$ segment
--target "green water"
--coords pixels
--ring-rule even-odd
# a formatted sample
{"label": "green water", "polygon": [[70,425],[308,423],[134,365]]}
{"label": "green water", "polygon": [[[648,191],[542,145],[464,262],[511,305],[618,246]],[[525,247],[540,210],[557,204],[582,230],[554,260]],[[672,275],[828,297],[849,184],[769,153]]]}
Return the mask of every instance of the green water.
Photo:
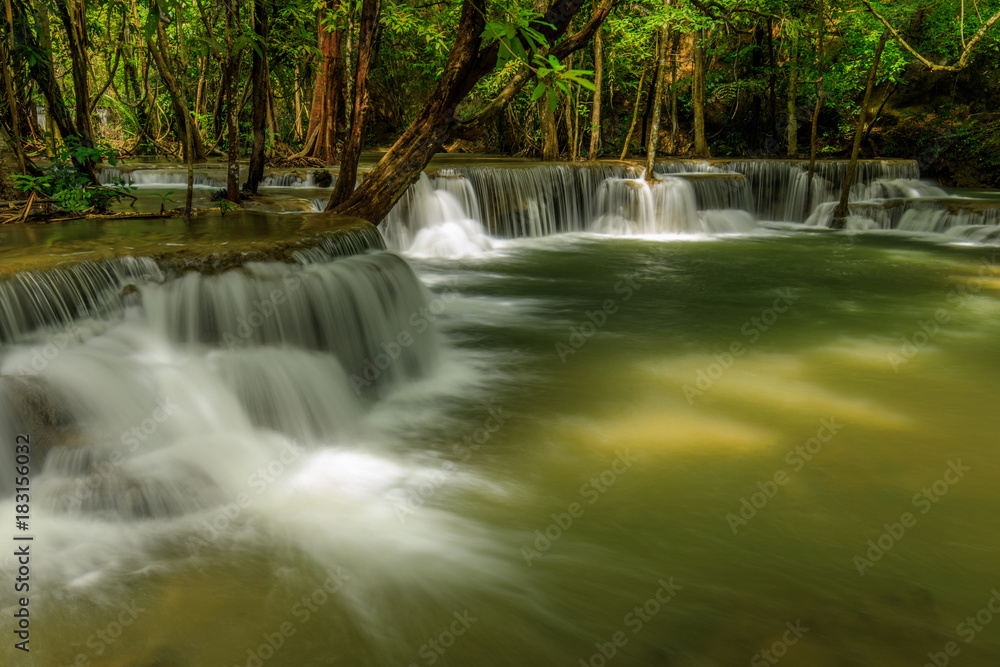
{"label": "green water", "polygon": [[[397,426],[391,457],[433,456],[436,465],[453,465],[469,483],[440,485],[401,519],[353,526],[371,543],[316,526],[314,543],[286,539],[279,529],[260,542],[226,538],[193,560],[176,541],[97,596],[67,590],[39,599],[35,662],[0,649],[2,664],[66,664],[159,666],[278,665],[545,665],[686,666],[727,665],[923,665],[953,641],[951,665],[1000,665],[1000,619],[970,628],[958,625],[982,610],[1000,587],[1000,454],[996,451],[1000,386],[1000,261],[989,248],[939,246],[897,237],[802,233],[737,239],[676,241],[572,237],[517,242],[486,258],[413,264],[447,305],[438,322],[453,347],[483,374],[483,391],[447,394]],[[400,561],[376,537],[403,524],[427,545]],[[113,626],[128,601],[143,609],[113,642],[93,638],[96,629]],[[342,566],[345,578],[320,595],[327,568]],[[859,564],[879,537],[888,549]],[[292,535],[299,519],[290,512],[282,524]]]}

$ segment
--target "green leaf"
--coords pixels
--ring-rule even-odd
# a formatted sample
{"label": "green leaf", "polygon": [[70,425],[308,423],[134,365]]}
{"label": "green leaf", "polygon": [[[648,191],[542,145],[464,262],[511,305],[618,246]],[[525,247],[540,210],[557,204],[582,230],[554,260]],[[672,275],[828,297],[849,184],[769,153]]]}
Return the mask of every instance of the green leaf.
{"label": "green leaf", "polygon": [[544,82],[539,82],[536,86],[531,95],[530,100],[534,102],[541,98],[544,94],[546,90],[546,86]]}

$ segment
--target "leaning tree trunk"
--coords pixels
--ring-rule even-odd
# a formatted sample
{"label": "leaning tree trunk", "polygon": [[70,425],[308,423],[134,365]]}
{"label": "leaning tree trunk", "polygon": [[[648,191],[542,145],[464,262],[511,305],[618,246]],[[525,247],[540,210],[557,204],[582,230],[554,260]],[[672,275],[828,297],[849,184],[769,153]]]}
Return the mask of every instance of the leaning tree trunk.
{"label": "leaning tree trunk", "polygon": [[705,158],[711,157],[706,137],[705,124],[705,80],[706,76],[705,45],[706,34],[704,29],[699,29],[695,35],[694,52],[694,71],[692,88],[694,117],[694,132],[695,136],[693,153],[694,157]]}
{"label": "leaning tree trunk", "polygon": [[797,130],[796,103],[798,54],[798,34],[793,30],[791,37],[789,64],[789,75],[787,101],[787,157],[792,158],[797,157],[798,148],[797,143]]}
{"label": "leaning tree trunk", "polygon": [[[10,2],[5,3],[7,21],[11,32],[9,42],[0,35],[0,65],[10,118],[11,138],[6,147],[16,155],[19,174],[27,174],[30,161],[25,154],[22,142],[23,137],[20,120],[19,103],[13,82],[14,63],[13,58],[13,36],[14,26]],[[4,189],[4,183],[0,181],[0,189]],[[0,180],[6,177],[0,172]],[[3,198],[10,198],[5,194]]]}
{"label": "leaning tree trunk", "polygon": [[368,104],[367,88],[369,72],[377,50],[377,46],[380,35],[380,0],[363,0],[361,11],[358,49],[355,72],[354,94],[349,135],[345,143],[339,172],[334,191],[326,209],[331,210],[347,200],[354,190],[363,137],[364,117]]}
{"label": "leaning tree trunk", "polygon": [[337,156],[337,133],[344,116],[343,92],[344,84],[343,44],[344,36],[343,27],[328,31],[326,23],[333,20],[341,4],[341,0],[327,0],[325,8],[320,11],[318,22],[318,38],[319,48],[322,55],[322,65],[315,84],[305,144],[301,152],[295,157],[315,157],[329,163],[336,162]]}
{"label": "leaning tree trunk", "polygon": [[[480,51],[482,36],[485,26],[485,0],[463,0],[461,16],[453,45],[439,81],[412,123],[348,200],[334,210],[339,213],[361,217],[374,222],[381,220],[419,175],[443,144],[462,130],[462,121],[456,117],[457,108],[480,79],[496,67],[498,48],[495,43]],[[582,5],[584,0],[556,0],[542,19],[547,25],[534,24],[552,44],[560,37]]]}
{"label": "leaning tree trunk", "polygon": [[236,49],[235,44],[234,33],[236,28],[234,20],[239,10],[238,0],[224,0],[225,20],[225,34],[227,50],[225,63],[226,71],[226,88],[224,92],[226,99],[226,118],[228,134],[227,140],[228,148],[226,200],[237,204],[240,200],[239,183],[239,146],[237,128],[237,117],[239,104],[237,86],[241,49]]}
{"label": "leaning tree trunk", "polygon": [[[191,159],[196,162],[201,162],[207,159],[206,149],[200,132],[188,107],[188,100],[181,87],[170,63],[167,48],[167,40],[162,22],[156,25],[156,42],[151,37],[146,40],[147,47],[167,90],[177,126],[178,138],[182,144],[184,158],[186,162],[189,150],[193,152]],[[187,139],[190,127],[190,140]],[[141,30],[141,26],[136,26]]]}
{"label": "leaning tree trunk", "polygon": [[[57,0],[56,5],[67,35],[67,43],[69,48],[75,100],[75,119],[77,135],[80,145],[90,149],[95,147],[93,126],[90,111],[90,95],[88,73],[87,35],[85,6],[83,0]],[[82,161],[83,170],[94,183],[98,182],[94,162],[90,157]]]}
{"label": "leaning tree trunk", "polygon": [[882,34],[867,76],[866,85],[861,108],[856,125],[851,157],[847,174],[842,189],[840,200],[834,211],[831,229],[843,229],[849,212],[848,206],[850,190],[856,168],[860,146],[868,113],[869,102],[876,78],[881,56],[886,42],[890,35],[889,29],[885,29]]}
{"label": "leaning tree trunk", "polygon": [[824,50],[823,46],[824,38],[825,18],[823,4],[821,0],[817,12],[819,20],[817,31],[817,57],[818,77],[815,83],[816,100],[811,123],[810,152],[810,158],[807,181],[806,216],[811,210],[811,202],[812,184],[815,172],[815,167],[819,144],[819,136],[818,132],[819,116],[822,106],[822,91],[824,60]]}
{"label": "leaning tree trunk", "polygon": [[[18,19],[20,19],[19,32],[25,39],[24,48],[36,56],[28,59],[29,72],[39,87],[44,97],[52,125],[49,129],[51,133],[62,137],[79,136],[79,132],[66,104],[56,77],[52,56],[51,40],[48,31],[48,17],[44,5],[33,7],[35,23],[38,30],[37,38],[27,22],[27,7],[19,3]],[[97,181],[92,165],[88,170],[86,165],[73,158],[73,165],[96,185]]]}
{"label": "leaning tree trunk", "polygon": [[267,0],[254,0],[254,29],[258,42],[258,48],[253,50],[251,70],[252,90],[252,111],[253,143],[248,172],[248,177],[243,189],[248,193],[256,194],[263,177],[267,148],[267,144],[270,92],[269,65],[267,53],[270,26]]}
{"label": "leaning tree trunk", "polygon": [[670,105],[671,127],[669,138],[669,145],[668,149],[671,154],[676,154],[678,150],[679,130],[678,103],[677,68],[678,51],[680,43],[681,35],[680,31],[674,30],[672,34],[671,50],[670,54],[671,62]]}
{"label": "leaning tree trunk", "polygon": [[600,29],[594,37],[594,53],[595,71],[594,82],[595,88],[593,96],[590,140],[588,156],[589,160],[596,160],[599,155],[601,139],[601,94],[603,74],[603,48]]}
{"label": "leaning tree trunk", "polygon": [[7,200],[14,200],[18,194],[12,186],[11,175],[18,173],[25,173],[25,169],[19,165],[18,158],[14,146],[18,139],[9,137],[5,128],[0,123],[0,199]]}
{"label": "leaning tree trunk", "polygon": [[649,181],[653,180],[654,164],[659,142],[661,112],[664,81],[666,74],[666,58],[668,34],[668,30],[664,25],[659,32],[657,58],[658,58],[657,73],[653,95],[653,108],[651,125],[648,140],[647,149],[645,179]]}
{"label": "leaning tree trunk", "polygon": [[[552,96],[557,96],[556,92],[550,88],[537,100],[536,105],[542,149],[541,156],[541,161],[555,161],[559,159],[558,128],[556,122],[554,110],[557,105]],[[545,11],[545,0],[535,0],[535,9],[540,13]]]}
{"label": "leaning tree trunk", "polygon": [[648,67],[643,66],[637,88],[637,92],[633,109],[632,118],[623,145],[619,160],[625,160],[631,140],[639,115],[639,108],[643,84],[645,76]]}

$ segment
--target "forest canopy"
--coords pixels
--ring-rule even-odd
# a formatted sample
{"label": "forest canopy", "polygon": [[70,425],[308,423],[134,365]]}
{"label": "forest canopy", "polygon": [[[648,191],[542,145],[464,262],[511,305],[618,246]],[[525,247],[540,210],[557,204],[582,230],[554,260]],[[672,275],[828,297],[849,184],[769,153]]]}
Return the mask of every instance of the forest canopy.
{"label": "forest canopy", "polygon": [[[292,160],[341,165],[340,172],[354,176],[361,150],[389,149],[365,199],[379,199],[378,210],[360,204],[353,177],[340,179],[330,206],[372,218],[394,201],[437,150],[480,152],[564,160],[660,155],[805,157],[848,155],[858,128],[861,154],[915,158],[953,183],[975,178],[995,185],[1000,166],[995,138],[1000,106],[998,0],[821,0],[809,1],[679,0],[522,2],[474,0],[219,0],[3,0],[1,148],[7,153],[6,170],[41,178],[32,161],[62,159],[93,185],[98,164],[117,157],[157,155],[194,162],[223,158],[230,162],[228,199],[256,190],[266,165]],[[251,161],[243,183],[237,162]]]}

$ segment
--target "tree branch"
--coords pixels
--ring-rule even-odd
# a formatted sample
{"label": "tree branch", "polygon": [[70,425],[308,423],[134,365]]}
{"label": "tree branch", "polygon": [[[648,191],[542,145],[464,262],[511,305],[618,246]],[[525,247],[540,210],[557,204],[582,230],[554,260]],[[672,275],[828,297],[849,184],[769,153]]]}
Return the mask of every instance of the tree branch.
{"label": "tree branch", "polygon": [[868,0],[862,0],[869,12],[881,22],[897,41],[901,45],[931,71],[937,71],[958,72],[966,67],[974,46],[984,37],[986,33],[1000,18],[1000,12],[996,13],[986,21],[964,47],[956,65],[938,65],[930,61],[915,50],[885,18],[874,9]]}

